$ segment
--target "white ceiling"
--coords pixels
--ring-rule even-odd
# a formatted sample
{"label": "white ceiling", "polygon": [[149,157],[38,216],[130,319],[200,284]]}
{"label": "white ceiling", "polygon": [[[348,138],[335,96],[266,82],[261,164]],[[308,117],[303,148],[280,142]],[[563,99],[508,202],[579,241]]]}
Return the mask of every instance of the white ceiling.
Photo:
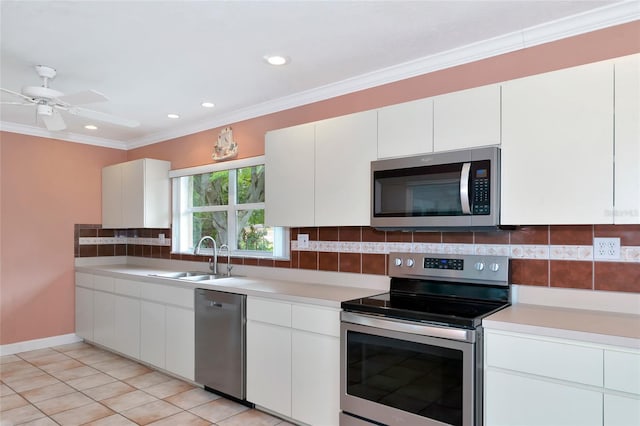
{"label": "white ceiling", "polygon": [[[33,107],[5,105],[0,109],[0,125],[5,130],[127,149],[140,146],[397,80],[485,57],[640,18],[640,2],[608,0],[412,1],[10,1],[0,1],[0,87],[19,92],[22,87],[41,84],[32,66],[39,64],[56,67],[58,74],[49,86],[67,94],[91,88],[108,96],[110,101],[86,106],[95,110],[140,121],[141,125],[133,129],[94,122],[100,128],[93,132],[82,128],[89,120],[64,114],[67,130],[50,134],[36,118]],[[290,64],[277,68],[265,63],[263,56],[276,53],[291,57]],[[205,99],[217,104],[212,110],[199,106]],[[167,119],[167,113],[180,113],[180,120]],[[3,92],[2,101],[16,100]]]}

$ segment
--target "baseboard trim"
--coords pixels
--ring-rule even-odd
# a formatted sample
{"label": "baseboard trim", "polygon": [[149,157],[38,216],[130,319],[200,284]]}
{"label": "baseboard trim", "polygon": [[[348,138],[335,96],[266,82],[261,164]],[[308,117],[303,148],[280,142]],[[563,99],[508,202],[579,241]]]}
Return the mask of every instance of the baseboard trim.
{"label": "baseboard trim", "polygon": [[49,337],[45,338],[37,339],[9,344],[4,345],[0,345],[0,356],[10,355],[18,353],[50,347],[74,343],[82,341],[83,339],[74,333],[69,334]]}

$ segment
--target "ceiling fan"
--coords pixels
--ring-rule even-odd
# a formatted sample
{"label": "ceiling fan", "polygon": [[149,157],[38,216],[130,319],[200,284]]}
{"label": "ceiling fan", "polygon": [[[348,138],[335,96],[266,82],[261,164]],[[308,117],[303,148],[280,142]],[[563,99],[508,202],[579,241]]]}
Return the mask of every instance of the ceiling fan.
{"label": "ceiling fan", "polygon": [[42,79],[42,86],[24,86],[20,93],[0,87],[0,91],[22,98],[22,102],[0,102],[3,105],[36,106],[36,117],[42,119],[48,131],[58,131],[63,130],[67,127],[59,111],[64,111],[69,114],[116,125],[135,128],[141,124],[137,121],[119,117],[78,106],[81,105],[108,101],[107,97],[94,90],[88,90],[67,95],[59,91],[50,88],[49,83],[56,75],[56,69],[43,65],[36,65],[35,70]]}

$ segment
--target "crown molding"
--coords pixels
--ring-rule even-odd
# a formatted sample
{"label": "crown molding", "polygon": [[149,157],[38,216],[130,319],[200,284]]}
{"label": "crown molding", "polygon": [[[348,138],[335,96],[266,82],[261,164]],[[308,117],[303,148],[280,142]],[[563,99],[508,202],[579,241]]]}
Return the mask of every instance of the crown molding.
{"label": "crown molding", "polygon": [[130,141],[127,145],[128,149],[135,148],[227,125],[237,122],[320,101],[456,66],[546,43],[634,21],[640,19],[640,2],[636,0],[629,0],[617,3],[515,32],[400,64],[288,96],[283,97],[218,116],[211,120],[202,121],[167,132],[160,132]]}
{"label": "crown molding", "polygon": [[71,142],[98,146],[123,150],[127,150],[128,148],[125,142],[102,138],[89,136],[70,132],[63,132],[59,131],[55,132],[51,132],[45,129],[39,127],[20,124],[10,122],[0,121],[0,130],[2,131],[53,139],[61,140]]}

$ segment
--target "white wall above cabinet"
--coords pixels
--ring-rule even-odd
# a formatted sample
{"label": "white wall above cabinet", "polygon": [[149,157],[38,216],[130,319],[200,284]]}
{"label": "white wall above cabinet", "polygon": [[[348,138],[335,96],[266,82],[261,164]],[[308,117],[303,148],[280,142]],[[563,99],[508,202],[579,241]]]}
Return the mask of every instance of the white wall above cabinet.
{"label": "white wall above cabinet", "polygon": [[168,228],[170,224],[170,189],[168,172],[170,168],[170,162],[152,159],[141,159],[105,167],[102,171],[102,224],[104,228]]}
{"label": "white wall above cabinet", "polygon": [[478,147],[492,145],[499,145],[501,141],[501,86],[496,84],[441,95],[433,98],[434,119],[433,117],[434,135],[434,152]]}

